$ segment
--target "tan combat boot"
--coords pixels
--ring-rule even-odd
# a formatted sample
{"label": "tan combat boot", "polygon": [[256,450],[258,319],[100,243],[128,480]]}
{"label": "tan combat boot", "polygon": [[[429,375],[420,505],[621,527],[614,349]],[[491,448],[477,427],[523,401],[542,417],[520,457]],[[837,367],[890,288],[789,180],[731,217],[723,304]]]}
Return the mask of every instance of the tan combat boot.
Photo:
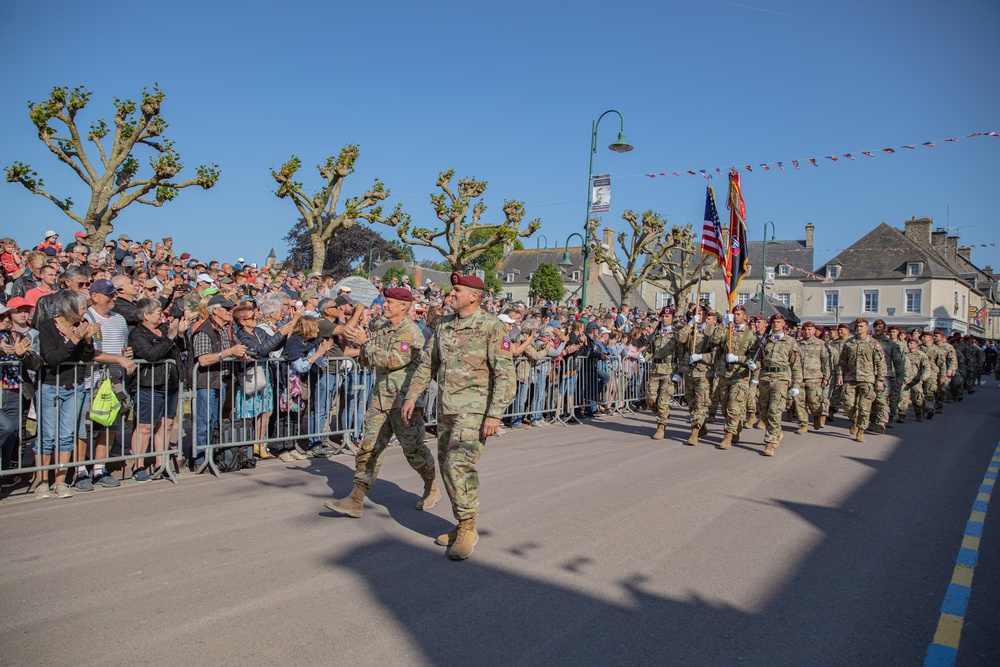
{"label": "tan combat boot", "polygon": [[857,426],[857,425],[852,422],[852,424],[849,431],[852,436],[857,434],[859,430]]}
{"label": "tan combat boot", "polygon": [[463,560],[468,558],[473,552],[475,546],[479,540],[479,536],[476,529],[475,518],[461,520],[456,528],[457,536],[448,553],[449,558],[453,560]]}
{"label": "tan combat boot", "polygon": [[746,424],[746,428],[753,428],[757,422],[757,417],[756,413],[751,413],[748,418]]}
{"label": "tan combat boot", "polygon": [[813,415],[813,426],[815,430],[821,430],[823,427],[822,419],[824,418],[819,415]]}
{"label": "tan combat boot", "polygon": [[775,452],[775,443],[765,443],[765,447],[763,455],[769,457],[773,457]]}
{"label": "tan combat boot", "polygon": [[757,418],[755,423],[752,428],[759,429],[764,429],[765,427],[765,422],[763,417],[762,416],[758,418]]}
{"label": "tan combat boot", "polygon": [[324,507],[353,518],[362,518],[363,501],[366,494],[366,488],[360,484],[355,484],[349,496],[341,500],[331,500],[326,502]]}
{"label": "tan combat boot", "polygon": [[886,425],[881,424],[877,424],[875,427],[875,432],[879,434],[884,434],[886,429]]}
{"label": "tan combat boot", "polygon": [[728,449],[730,448],[734,438],[733,434],[726,432],[724,437],[719,446],[720,449]]}
{"label": "tan combat boot", "polygon": [[797,434],[806,434],[808,430],[808,425],[803,423],[804,424],[800,424],[796,431]]}
{"label": "tan combat boot", "polygon": [[651,437],[651,439],[660,440],[664,439],[665,435],[665,424],[658,424],[655,432]]}
{"label": "tan combat boot", "polygon": [[826,423],[827,417],[823,415],[820,415],[818,419],[819,419],[819,424],[818,428],[821,429],[825,427]]}
{"label": "tan combat boot", "polygon": [[435,544],[448,547],[452,546],[456,541],[458,533],[458,528],[457,527],[447,533],[438,536],[435,540]]}
{"label": "tan combat boot", "polygon": [[430,510],[435,506],[441,497],[441,494],[438,488],[433,472],[429,478],[424,478],[424,488],[422,497],[415,503],[415,508],[419,510]]}
{"label": "tan combat boot", "polygon": [[692,427],[690,436],[686,442],[687,445],[694,446],[698,445],[699,437],[699,427]]}
{"label": "tan combat boot", "polygon": [[700,427],[699,432],[699,438],[703,438],[707,436],[708,434],[707,424],[704,424]]}
{"label": "tan combat boot", "polygon": [[864,435],[863,431],[859,429],[856,434],[855,437],[855,441],[861,443],[865,442]]}

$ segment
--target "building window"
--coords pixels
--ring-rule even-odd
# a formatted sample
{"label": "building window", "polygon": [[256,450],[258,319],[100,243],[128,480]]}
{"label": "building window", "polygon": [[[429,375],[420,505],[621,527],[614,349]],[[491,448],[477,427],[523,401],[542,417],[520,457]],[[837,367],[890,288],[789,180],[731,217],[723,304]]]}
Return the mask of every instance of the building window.
{"label": "building window", "polygon": [[669,307],[674,307],[674,301],[673,296],[665,292],[657,292],[657,298],[658,308]]}
{"label": "building window", "polygon": [[838,312],[839,304],[839,291],[833,290],[824,291],[824,313],[836,314]]}
{"label": "building window", "polygon": [[907,268],[906,275],[909,277],[917,277],[921,275],[922,271],[922,262],[907,262]]}
{"label": "building window", "polygon": [[533,279],[534,272],[529,272],[527,278],[529,282]]}
{"label": "building window", "polygon": [[840,267],[835,265],[833,266],[826,266],[826,277],[829,279],[835,279],[839,278]]}
{"label": "building window", "polygon": [[922,291],[919,289],[907,289],[905,292],[905,312],[919,314],[921,311]]}
{"label": "building window", "polygon": [[738,305],[745,306],[750,299],[750,294],[742,292],[738,293],[737,302]]}
{"label": "building window", "polygon": [[506,275],[506,282],[510,283],[514,282],[515,277],[515,273],[509,273],[507,274]]}
{"label": "building window", "polygon": [[578,282],[581,280],[581,272],[579,271],[573,271],[571,275],[571,281]]}
{"label": "building window", "polygon": [[783,277],[789,276],[790,272],[790,268],[789,265],[781,264],[776,267],[777,269],[777,275]]}
{"label": "building window", "polygon": [[513,300],[513,297],[511,292],[506,292],[505,295],[507,300]]}
{"label": "building window", "polygon": [[787,308],[791,306],[791,293],[782,293],[780,292],[775,294],[774,298],[783,306]]}
{"label": "building window", "polygon": [[867,313],[877,313],[879,309],[879,290],[863,290],[863,301],[862,312]]}
{"label": "building window", "polygon": [[710,307],[714,307],[714,293],[699,293],[699,305],[703,305],[706,304]]}

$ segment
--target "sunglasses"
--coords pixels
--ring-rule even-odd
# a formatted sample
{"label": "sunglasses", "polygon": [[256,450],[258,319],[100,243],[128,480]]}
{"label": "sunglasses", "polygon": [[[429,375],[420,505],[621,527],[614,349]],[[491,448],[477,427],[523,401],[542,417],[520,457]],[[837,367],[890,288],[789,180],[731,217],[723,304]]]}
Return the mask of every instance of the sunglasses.
{"label": "sunglasses", "polygon": [[92,285],[92,281],[86,281],[84,282],[77,282],[75,283],[77,287],[88,287]]}

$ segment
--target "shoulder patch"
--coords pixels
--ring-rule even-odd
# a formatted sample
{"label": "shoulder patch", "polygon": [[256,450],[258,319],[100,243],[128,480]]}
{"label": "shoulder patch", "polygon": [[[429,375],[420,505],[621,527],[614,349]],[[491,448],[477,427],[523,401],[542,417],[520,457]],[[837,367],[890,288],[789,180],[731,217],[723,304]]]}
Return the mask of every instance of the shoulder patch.
{"label": "shoulder patch", "polygon": [[511,351],[511,340],[507,337],[502,337],[501,348],[505,351]]}
{"label": "shoulder patch", "polygon": [[400,341],[400,348],[401,352],[406,353],[410,351],[410,341],[408,340],[404,340]]}

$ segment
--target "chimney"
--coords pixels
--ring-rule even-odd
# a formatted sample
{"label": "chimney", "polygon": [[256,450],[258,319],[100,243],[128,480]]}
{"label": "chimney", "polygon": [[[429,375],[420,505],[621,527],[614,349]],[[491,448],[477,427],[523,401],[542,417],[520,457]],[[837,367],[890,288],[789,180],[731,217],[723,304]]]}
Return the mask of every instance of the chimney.
{"label": "chimney", "polygon": [[931,247],[931,235],[933,220],[929,218],[916,219],[915,217],[911,217],[911,219],[904,222],[905,226],[904,235],[922,247]]}
{"label": "chimney", "polygon": [[988,264],[984,267],[983,267],[982,271],[987,274],[992,276],[993,275],[993,271],[992,266]]}
{"label": "chimney", "polygon": [[943,252],[945,251],[947,235],[947,230],[938,228],[934,230],[931,235],[931,244],[933,248]]}
{"label": "chimney", "polygon": [[946,237],[946,244],[945,249],[948,259],[953,263],[957,263],[958,245],[959,235],[950,235]]}
{"label": "chimney", "polygon": [[815,226],[810,222],[805,227],[806,238],[805,241],[805,247],[809,249],[813,248]]}
{"label": "chimney", "polygon": [[957,250],[957,254],[970,264],[972,263],[971,258],[972,247],[958,247]]}
{"label": "chimney", "polygon": [[610,251],[614,252],[615,248],[615,229],[606,226],[603,230],[603,243],[607,246]]}

